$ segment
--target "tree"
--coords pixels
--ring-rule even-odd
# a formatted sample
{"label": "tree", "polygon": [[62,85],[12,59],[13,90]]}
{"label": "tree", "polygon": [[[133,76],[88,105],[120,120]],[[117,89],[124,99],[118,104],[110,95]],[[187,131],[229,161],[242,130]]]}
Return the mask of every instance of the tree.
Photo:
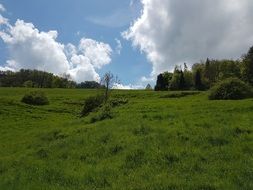
{"label": "tree", "polygon": [[145,89],[148,90],[152,90],[152,86],[149,84],[148,83]]}
{"label": "tree", "polygon": [[198,69],[195,74],[195,88],[198,90],[203,90],[203,85],[202,80],[201,73],[200,69]]}
{"label": "tree", "polygon": [[[184,90],[186,85],[185,84],[185,80],[184,73],[181,68],[181,67],[176,66],[174,70],[173,76],[170,82],[170,84],[169,89],[172,90]],[[183,70],[187,71],[187,67],[185,63],[184,67],[185,65],[185,69]]]}
{"label": "tree", "polygon": [[179,90],[184,90],[185,88],[185,82],[184,73],[181,69],[180,74],[179,86]]}
{"label": "tree", "polygon": [[249,50],[247,54],[243,56],[242,69],[242,79],[246,82],[252,85],[253,85],[253,45]]}
{"label": "tree", "polygon": [[204,76],[209,82],[211,79],[210,74],[211,76],[210,71],[211,73],[210,65],[210,61],[208,57],[205,63],[205,67]]}
{"label": "tree", "polygon": [[190,72],[188,69],[188,67],[186,63],[184,63],[184,74],[183,72],[184,80],[184,88],[187,90],[191,89],[194,85],[193,79],[193,75],[191,70]]}
{"label": "tree", "polygon": [[117,76],[115,78],[114,76],[110,71],[106,73],[105,73],[101,80],[101,84],[105,86],[105,101],[107,101],[109,96],[109,91],[113,86],[116,83],[120,83]]}
{"label": "tree", "polygon": [[156,81],[155,91],[165,90],[164,89],[164,81],[162,73],[161,75],[160,73],[157,77],[157,83]]}
{"label": "tree", "polygon": [[171,81],[173,74],[168,72],[163,72],[165,73],[162,73],[157,76],[157,80],[155,88],[155,91],[163,91],[168,90],[170,81]]}
{"label": "tree", "polygon": [[240,63],[239,61],[229,60],[223,60],[219,61],[216,62],[219,62],[219,75],[218,79],[221,80],[222,80],[233,77],[234,78],[239,78],[241,77],[240,70]]}
{"label": "tree", "polygon": [[104,88],[103,87],[103,86],[97,82],[95,81],[84,81],[86,82],[81,82],[81,83],[77,85],[77,88],[92,89]]}

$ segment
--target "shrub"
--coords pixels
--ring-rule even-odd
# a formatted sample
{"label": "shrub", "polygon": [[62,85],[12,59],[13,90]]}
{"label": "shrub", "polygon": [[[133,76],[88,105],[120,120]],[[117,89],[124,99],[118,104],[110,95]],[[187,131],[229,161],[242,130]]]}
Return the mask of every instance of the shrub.
{"label": "shrub", "polygon": [[88,114],[96,109],[101,106],[104,102],[104,100],[105,100],[103,95],[96,95],[98,96],[93,96],[89,97],[85,100],[83,108],[81,112],[81,116],[84,117],[82,116],[87,116]]}
{"label": "shrub", "polygon": [[46,96],[43,92],[39,91],[33,91],[31,92],[30,92],[24,95],[24,96],[21,101],[24,103],[32,105],[45,105],[49,104],[48,98]]}
{"label": "shrub", "polygon": [[252,97],[252,88],[248,85],[239,79],[237,78],[229,78],[225,80],[220,82],[217,84],[210,90],[209,99],[214,100],[230,100],[228,99],[235,100],[242,99]]}
{"label": "shrub", "polygon": [[91,123],[96,123],[94,122],[101,121],[107,119],[112,119],[113,117],[111,109],[112,109],[112,108],[110,104],[106,104],[102,107],[101,111],[98,112],[98,114],[91,118]]}
{"label": "shrub", "polygon": [[117,98],[109,100],[109,104],[113,107],[115,107],[126,104],[128,103],[128,99],[124,98]]}

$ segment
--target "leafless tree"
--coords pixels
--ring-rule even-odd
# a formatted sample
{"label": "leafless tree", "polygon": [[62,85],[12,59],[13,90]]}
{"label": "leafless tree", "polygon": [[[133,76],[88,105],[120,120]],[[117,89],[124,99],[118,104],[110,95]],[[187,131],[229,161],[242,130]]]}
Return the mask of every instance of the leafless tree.
{"label": "leafless tree", "polygon": [[115,83],[119,83],[119,81],[117,76],[113,77],[115,76],[109,71],[110,72],[105,73],[101,80],[101,84],[105,86],[105,100],[106,102],[109,96],[109,91],[113,86]]}

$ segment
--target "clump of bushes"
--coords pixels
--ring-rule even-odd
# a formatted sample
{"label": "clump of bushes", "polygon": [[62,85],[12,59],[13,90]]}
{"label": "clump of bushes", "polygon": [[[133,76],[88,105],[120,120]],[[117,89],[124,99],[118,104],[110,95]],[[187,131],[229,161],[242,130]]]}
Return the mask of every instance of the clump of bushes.
{"label": "clump of bushes", "polygon": [[110,114],[107,114],[110,112],[111,108],[126,104],[129,101],[125,98],[118,98],[110,99],[106,101],[106,99],[104,95],[95,95],[97,96],[92,96],[87,98],[84,103],[83,108],[81,112],[81,117],[87,116],[91,112],[99,110],[99,108],[102,108],[102,110],[100,110],[100,119],[98,118],[95,119],[100,120],[101,120],[104,118],[110,118]]}
{"label": "clump of bushes", "polygon": [[126,104],[128,103],[128,99],[124,98],[117,98],[109,100],[109,104],[113,107],[115,107]]}
{"label": "clump of bushes", "polygon": [[90,122],[93,123],[98,122],[96,121],[101,121],[107,119],[112,119],[113,117],[113,115],[111,109],[112,109],[111,105],[107,103],[108,104],[105,104],[102,108],[96,115],[91,118]]}
{"label": "clump of bushes", "polygon": [[24,96],[21,101],[21,102],[32,105],[48,105],[49,103],[49,101],[44,92],[38,91],[34,91],[30,92],[24,95]]}
{"label": "clump of bushes", "polygon": [[223,81],[222,81],[214,86],[210,91],[209,98],[211,100],[235,100],[248,98],[252,97],[253,93],[252,92],[252,88],[248,85],[239,79],[237,78],[229,78]]}
{"label": "clump of bushes", "polygon": [[91,112],[97,109],[102,106],[103,102],[104,104],[105,99],[103,95],[96,95],[98,96],[93,96],[89,97],[86,99],[85,99],[83,108],[81,112],[81,116],[83,117],[88,115]]}

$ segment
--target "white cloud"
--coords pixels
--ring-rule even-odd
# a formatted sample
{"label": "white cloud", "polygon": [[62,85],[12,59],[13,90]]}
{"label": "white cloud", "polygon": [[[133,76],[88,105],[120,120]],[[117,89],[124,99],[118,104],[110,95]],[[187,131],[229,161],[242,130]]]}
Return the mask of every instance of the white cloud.
{"label": "white cloud", "polygon": [[143,76],[142,78],[141,76],[141,82],[145,83],[149,82],[153,83],[155,81],[155,77],[147,77]]}
{"label": "white cloud", "polygon": [[52,72],[56,74],[60,74],[65,72],[69,70],[69,67],[66,55],[64,53],[64,45],[56,42],[57,35],[57,31],[41,32],[35,28],[33,24],[25,22],[21,20],[17,20],[17,21],[13,27],[10,27],[8,32],[2,33],[1,38],[2,36],[3,41],[7,44],[10,51],[11,61],[12,64],[10,64],[10,60],[8,66],[9,66],[16,70],[23,68],[32,69],[46,70]]}
{"label": "white cloud", "polygon": [[115,47],[115,51],[119,56],[121,54],[122,46],[121,41],[120,40],[116,38],[115,40],[117,44],[116,49]]}
{"label": "white cloud", "polygon": [[124,38],[132,41],[133,45],[137,47],[147,55],[148,60],[152,63],[153,69],[151,77],[165,70],[172,70],[176,64],[185,62],[192,63],[208,57],[215,58],[239,58],[242,54],[246,52],[253,43],[253,1],[251,0],[192,0],[142,0],[143,10],[141,15],[127,31],[122,34]]}
{"label": "white cloud", "polygon": [[5,8],[1,3],[0,5],[0,12],[5,12],[6,9]]}
{"label": "white cloud", "polygon": [[98,42],[94,40],[90,39],[82,38],[80,42],[79,49],[91,62],[91,63],[94,67],[99,69],[105,65],[109,64],[111,61],[111,55],[112,51],[111,46],[102,42]]}
{"label": "white cloud", "polygon": [[4,67],[0,66],[0,71],[14,71],[14,69],[9,67],[4,66],[6,67]]}
{"label": "white cloud", "polygon": [[92,80],[95,81],[99,81],[100,79],[99,75],[96,72],[94,67],[91,63],[89,58],[88,58],[83,55],[76,55],[76,54],[71,57],[71,60],[72,68],[73,69],[69,70],[69,73],[74,80],[80,82],[84,81],[88,81]]}
{"label": "white cloud", "polygon": [[5,66],[0,68],[2,70],[18,70],[22,68],[27,69],[35,69],[48,71],[58,75],[64,74],[70,74],[72,78],[78,82],[81,82],[87,80],[94,80],[99,81],[99,76],[95,69],[99,69],[111,62],[111,47],[107,44],[90,39],[82,38],[78,47],[77,47],[72,44],[65,45],[56,41],[58,35],[57,31],[41,32],[31,23],[27,23],[22,20],[18,20],[13,27],[6,20],[6,29],[0,31],[0,36],[9,49],[10,57]]}
{"label": "white cloud", "polygon": [[113,89],[128,90],[143,89],[144,89],[144,86],[140,85],[133,85],[131,84],[125,85],[117,83],[115,83],[112,88]]}

